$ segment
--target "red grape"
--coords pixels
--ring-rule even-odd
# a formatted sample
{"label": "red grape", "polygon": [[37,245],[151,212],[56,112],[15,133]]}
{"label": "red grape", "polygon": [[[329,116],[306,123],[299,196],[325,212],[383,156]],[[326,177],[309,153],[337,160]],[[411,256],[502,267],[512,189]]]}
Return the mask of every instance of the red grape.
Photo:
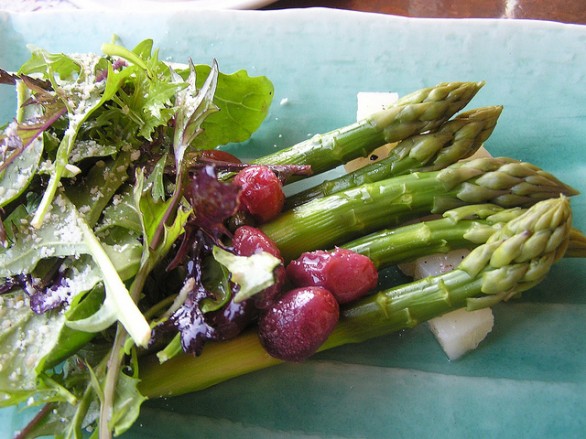
{"label": "red grape", "polygon": [[333,251],[318,250],[304,253],[297,259],[291,262],[287,267],[287,276],[292,283],[297,286],[320,286],[329,290],[336,298],[340,304],[348,303],[361,297],[377,286],[378,278],[378,273],[375,265],[368,257],[346,249],[337,248]]}
{"label": "red grape", "polygon": [[281,211],[284,205],[285,197],[282,187],[282,183],[272,170],[265,166],[259,165],[253,165],[247,167],[240,171],[234,178],[234,182],[241,187],[240,197],[240,201],[245,210],[262,223],[266,222],[276,217]]}
{"label": "red grape", "polygon": [[326,340],[334,328],[339,318],[339,305],[333,295],[327,290],[321,287],[305,287],[288,291],[263,314],[259,318],[258,330],[261,343],[271,356],[287,361],[300,362],[311,356]]}

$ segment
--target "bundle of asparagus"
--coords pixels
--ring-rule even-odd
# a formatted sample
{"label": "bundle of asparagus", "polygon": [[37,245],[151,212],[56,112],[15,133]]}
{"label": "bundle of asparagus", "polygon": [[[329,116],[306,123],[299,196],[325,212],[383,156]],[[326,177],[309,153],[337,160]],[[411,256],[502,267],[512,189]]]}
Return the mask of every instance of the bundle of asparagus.
{"label": "bundle of asparagus", "polygon": [[[580,231],[572,228],[569,197],[579,192],[534,165],[507,158],[485,158],[461,161],[474,153],[491,134],[502,107],[475,109],[450,118],[466,105],[483,84],[479,83],[448,83],[414,93],[402,99],[395,105],[355,124],[314,138],[277,153],[255,160],[257,164],[305,164],[320,173],[370,152],[388,142],[400,141],[388,158],[330,182],[324,182],[290,197],[286,202],[287,210],[274,220],[261,226],[264,233],[277,243],[285,260],[291,260],[308,250],[341,247],[369,256],[379,270],[425,255],[457,248],[473,249],[471,253],[451,272],[383,290],[341,308],[341,320],[320,350],[362,341],[415,325],[455,309],[479,309],[516,296],[540,282],[560,257],[585,257],[586,239]],[[169,396],[203,389],[237,376],[277,364],[282,361],[267,355],[255,331],[251,330],[230,341],[210,344],[199,358],[181,354],[161,364],[152,356],[141,359],[141,392],[148,397]],[[443,214],[442,218],[405,225],[406,221],[431,214]]]}

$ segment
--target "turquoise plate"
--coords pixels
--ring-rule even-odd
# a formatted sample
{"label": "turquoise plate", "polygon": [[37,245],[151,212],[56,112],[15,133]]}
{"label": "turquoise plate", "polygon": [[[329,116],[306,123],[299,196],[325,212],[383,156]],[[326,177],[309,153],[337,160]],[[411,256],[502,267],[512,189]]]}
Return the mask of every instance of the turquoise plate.
{"label": "turquoise plate", "polygon": [[[128,47],[150,36],[169,60],[207,62],[216,57],[224,72],[242,68],[271,77],[276,87],[275,101],[269,117],[253,140],[238,148],[242,155],[253,156],[303,140],[310,135],[345,125],[355,118],[357,91],[395,91],[402,94],[443,81],[486,80],[486,85],[470,106],[504,104],[502,119],[487,145],[491,153],[531,161],[585,192],[586,158],[586,27],[534,21],[412,19],[332,10],[317,9],[281,11],[230,11],[175,13],[56,12],[13,15],[0,14],[0,67],[15,69],[28,57],[27,44],[31,43],[53,51],[96,51],[116,33]],[[582,437],[586,429],[586,265],[584,260],[562,260],[544,284],[527,293],[521,301],[495,307],[496,327],[478,350],[455,362],[449,362],[425,326],[365,343],[324,352],[306,363],[279,366],[239,378],[200,393],[145,403],[138,423],[124,438],[240,438],[411,438],[442,437],[457,438]],[[0,437],[9,437],[31,415],[8,409],[0,410]],[[576,226],[586,231],[585,196],[572,198]],[[0,103],[1,117],[5,121],[12,113],[12,103],[3,87]]]}

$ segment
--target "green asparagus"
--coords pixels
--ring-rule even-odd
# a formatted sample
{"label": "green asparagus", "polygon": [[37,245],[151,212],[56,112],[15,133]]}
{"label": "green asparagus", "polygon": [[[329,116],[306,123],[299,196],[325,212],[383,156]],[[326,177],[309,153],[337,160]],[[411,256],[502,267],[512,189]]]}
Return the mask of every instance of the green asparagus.
{"label": "green asparagus", "polygon": [[346,243],[340,246],[369,257],[379,270],[391,265],[408,262],[420,257],[436,253],[445,253],[454,249],[465,248],[471,249],[486,242],[488,238],[507,222],[527,211],[521,208],[513,208],[507,209],[491,204],[465,206],[447,211],[439,218],[435,218],[414,223],[395,228],[381,230]]}
{"label": "green asparagus", "polygon": [[392,106],[360,121],[322,135],[317,135],[298,144],[252,161],[253,164],[288,165],[310,165],[315,175],[357,158],[366,156],[374,149],[387,143],[399,141],[413,135],[435,129],[445,122],[453,115],[466,106],[484,84],[483,82],[451,82],[438,84],[434,87],[425,88],[405,96]]}
{"label": "green asparagus", "polygon": [[[462,307],[473,309],[493,305],[500,301],[507,300],[534,286],[544,278],[554,262],[563,255],[568,244],[571,226],[571,211],[568,199],[563,196],[539,202],[492,235],[487,242],[473,250],[454,271],[381,291],[343,309],[337,327],[320,350],[324,350],[346,344],[360,342],[406,328],[410,328],[424,321]],[[161,365],[153,355],[142,360],[140,391],[149,398],[170,396],[201,390],[232,378],[281,363],[267,354],[254,331],[250,331],[230,341],[208,345],[204,355],[196,358],[182,354]]]}
{"label": "green asparagus", "polygon": [[[485,243],[489,237],[511,220],[523,214],[527,209],[517,208],[506,209],[491,204],[466,206],[447,211],[443,214],[443,218],[431,219],[392,229],[385,229],[359,238],[344,244],[340,247],[368,256],[378,269],[397,264],[412,261],[420,257],[438,253],[445,253],[457,249],[472,249],[481,244]],[[568,246],[564,257],[586,257],[586,236],[577,229],[571,229]]]}
{"label": "green asparagus", "polygon": [[462,113],[452,120],[440,126],[437,131],[413,136],[401,141],[396,147],[392,149],[388,157],[330,181],[326,180],[318,185],[288,197],[285,205],[286,209],[298,206],[315,198],[329,195],[349,188],[395,176],[403,175],[416,170],[439,170],[459,160],[471,156],[488,138],[492,134],[502,110],[502,106],[492,106],[472,110]]}
{"label": "green asparagus", "polygon": [[276,219],[260,227],[278,246],[285,260],[293,259],[305,251],[334,246],[383,228],[396,226],[413,217],[428,213],[439,213],[466,204],[492,203],[505,207],[527,207],[538,201],[563,194],[568,196],[578,194],[576,190],[563,183],[552,175],[531,164],[507,158],[487,157],[456,163],[440,171],[418,172],[363,185],[312,201],[285,212]]}

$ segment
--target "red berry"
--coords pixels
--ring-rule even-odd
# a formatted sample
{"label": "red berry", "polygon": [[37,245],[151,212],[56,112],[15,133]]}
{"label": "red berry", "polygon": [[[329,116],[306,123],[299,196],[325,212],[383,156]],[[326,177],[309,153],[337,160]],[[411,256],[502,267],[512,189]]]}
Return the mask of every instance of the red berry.
{"label": "red berry", "polygon": [[275,243],[265,234],[260,229],[250,226],[244,225],[235,230],[232,241],[232,243],[234,250],[238,255],[249,256],[261,251],[265,251],[282,260],[280,251]]}
{"label": "red berry", "polygon": [[291,262],[287,267],[287,276],[292,283],[297,286],[321,286],[329,290],[336,298],[340,304],[351,302],[363,296],[377,286],[378,278],[378,272],[373,262],[367,257],[346,249],[338,248],[331,252],[320,250],[304,253],[297,259]]}
{"label": "red berry", "polygon": [[260,317],[258,326],[260,341],[269,354],[274,357],[287,361],[301,362],[311,356],[326,340],[334,328],[339,318],[339,305],[331,293],[326,289],[319,287],[304,287],[287,292]]}
{"label": "red berry", "polygon": [[[275,243],[259,229],[251,226],[240,226],[234,233],[232,243],[235,254],[242,256],[249,256],[262,251],[266,252],[282,260],[283,262],[279,249]],[[286,279],[286,272],[283,263],[282,263],[274,269],[275,282],[272,286],[267,288],[254,296],[254,303],[257,309],[265,309],[269,307],[280,294]]]}
{"label": "red berry", "polygon": [[266,222],[276,217],[281,211],[283,207],[285,199],[281,182],[275,174],[268,167],[260,165],[249,166],[238,172],[233,181],[241,187],[240,198],[239,198],[242,205],[252,216],[262,223]]}

